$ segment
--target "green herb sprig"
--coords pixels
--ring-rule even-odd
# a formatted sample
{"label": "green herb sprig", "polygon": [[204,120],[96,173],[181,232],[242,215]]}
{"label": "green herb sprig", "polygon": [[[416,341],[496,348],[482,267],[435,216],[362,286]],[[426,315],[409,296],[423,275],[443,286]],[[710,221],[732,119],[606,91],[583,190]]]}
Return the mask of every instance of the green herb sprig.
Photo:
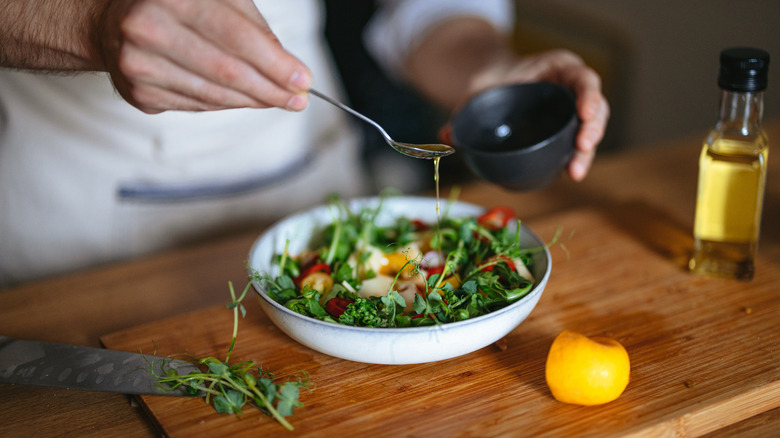
{"label": "green herb sprig", "polygon": [[253,405],[266,414],[272,417],[288,430],[293,430],[293,426],[284,418],[293,414],[293,409],[304,405],[298,400],[301,388],[311,391],[313,386],[307,373],[301,371],[296,379],[278,384],[274,382],[274,376],[257,365],[257,376],[251,372],[256,365],[256,361],[246,361],[231,366],[228,362],[236,344],[239,316],[245,317],[246,309],[242,303],[251,285],[249,282],[240,297],[236,297],[232,282],[228,282],[232,302],[227,303],[227,308],[233,310],[234,320],[231,344],[223,362],[212,356],[194,362],[208,371],[194,372],[180,376],[175,369],[163,367],[165,375],[157,376],[160,386],[171,389],[182,388],[191,395],[204,395],[206,402],[212,405],[218,413],[241,415],[244,407],[248,403]]}

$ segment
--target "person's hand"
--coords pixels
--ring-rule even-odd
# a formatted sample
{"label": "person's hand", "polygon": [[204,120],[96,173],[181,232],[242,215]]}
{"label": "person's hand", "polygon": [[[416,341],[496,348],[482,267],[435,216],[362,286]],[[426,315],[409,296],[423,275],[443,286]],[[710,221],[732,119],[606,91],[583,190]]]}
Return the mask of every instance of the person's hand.
{"label": "person's hand", "polygon": [[157,113],[168,110],[182,110],[197,111],[247,107],[278,107],[296,111],[304,109],[308,102],[308,91],[312,78],[311,73],[305,65],[283,48],[251,0],[199,0],[183,1],[155,0],[112,0],[104,14],[97,37],[100,54],[119,94],[132,105],[147,113]]}
{"label": "person's hand", "polygon": [[576,150],[568,168],[568,173],[573,180],[580,181],[587,175],[595,155],[598,144],[603,138],[610,111],[608,103],[601,91],[601,80],[597,73],[585,64],[580,57],[566,50],[556,50],[521,58],[509,56],[489,65],[474,82],[474,87],[469,91],[471,95],[491,87],[505,84],[536,81],[546,81],[558,83],[575,91],[577,111],[582,123],[576,141]]}

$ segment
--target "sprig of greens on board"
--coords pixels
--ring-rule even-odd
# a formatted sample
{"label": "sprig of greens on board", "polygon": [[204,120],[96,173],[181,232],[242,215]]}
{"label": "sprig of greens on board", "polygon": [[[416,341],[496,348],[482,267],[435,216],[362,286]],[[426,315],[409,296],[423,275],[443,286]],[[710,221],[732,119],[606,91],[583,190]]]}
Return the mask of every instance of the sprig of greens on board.
{"label": "sprig of greens on board", "polygon": [[294,429],[285,417],[292,415],[294,407],[304,406],[298,399],[301,388],[311,391],[313,386],[305,372],[301,371],[296,380],[274,383],[274,375],[257,365],[257,376],[252,371],[256,365],[256,361],[246,361],[232,365],[228,363],[236,343],[239,315],[245,317],[246,309],[242,303],[252,283],[248,283],[242,294],[237,298],[231,282],[228,282],[232,301],[227,304],[227,308],[233,310],[234,318],[232,340],[224,362],[214,357],[207,357],[194,362],[208,371],[194,372],[180,376],[175,369],[164,369],[165,375],[157,375],[161,386],[172,389],[182,388],[191,395],[203,395],[207,403],[211,404],[219,414],[232,414],[241,415],[243,408],[248,404],[253,405],[266,414],[272,417],[290,431]]}

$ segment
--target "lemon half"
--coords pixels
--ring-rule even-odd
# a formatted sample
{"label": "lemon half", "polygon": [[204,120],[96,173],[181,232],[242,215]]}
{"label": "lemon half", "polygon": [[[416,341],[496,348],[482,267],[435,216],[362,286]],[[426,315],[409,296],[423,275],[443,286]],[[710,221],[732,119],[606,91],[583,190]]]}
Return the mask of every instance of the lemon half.
{"label": "lemon half", "polygon": [[586,406],[603,404],[617,399],[628,385],[630,376],[630,363],[627,351],[620,343],[610,338],[598,337],[590,338],[578,333],[566,330],[556,337],[548,353],[545,370],[547,384],[554,397],[561,402]]}

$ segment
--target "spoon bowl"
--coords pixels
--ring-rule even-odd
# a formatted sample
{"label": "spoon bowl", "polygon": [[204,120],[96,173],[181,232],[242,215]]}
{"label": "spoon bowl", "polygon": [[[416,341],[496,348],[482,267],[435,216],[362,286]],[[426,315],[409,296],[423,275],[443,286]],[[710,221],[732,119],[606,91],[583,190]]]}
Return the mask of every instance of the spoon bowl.
{"label": "spoon bowl", "polygon": [[425,159],[434,159],[443,157],[452,154],[455,150],[450,146],[442,144],[414,144],[398,142],[392,139],[386,131],[376,122],[344,104],[333,99],[313,89],[309,89],[309,93],[351,114],[374,126],[381,134],[387,143],[397,151],[405,155],[416,158]]}

